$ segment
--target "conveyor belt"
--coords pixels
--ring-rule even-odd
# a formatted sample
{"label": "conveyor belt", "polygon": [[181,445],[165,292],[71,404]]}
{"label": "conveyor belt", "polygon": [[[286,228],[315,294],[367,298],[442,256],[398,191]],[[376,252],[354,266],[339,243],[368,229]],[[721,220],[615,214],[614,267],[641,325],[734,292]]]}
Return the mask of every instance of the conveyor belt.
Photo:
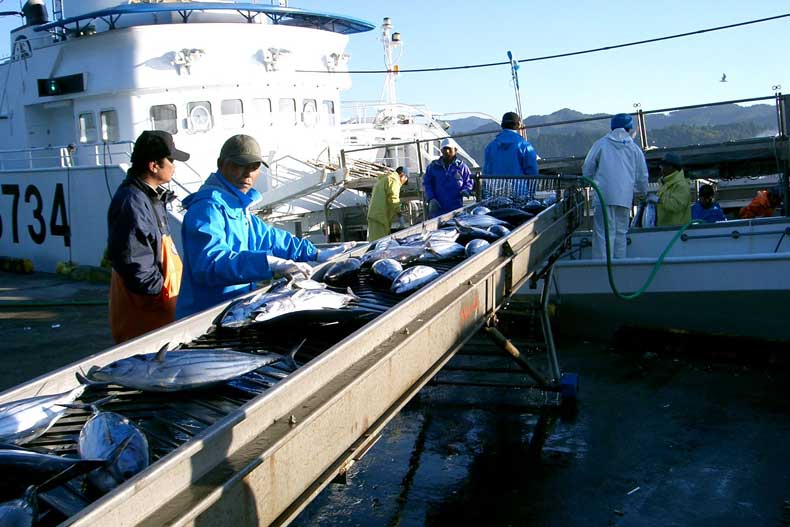
{"label": "conveyor belt", "polygon": [[[295,359],[302,365],[295,373],[276,363],[215,389],[177,394],[145,394],[121,392],[101,409],[122,413],[140,427],[149,438],[153,466],[104,497],[91,495],[77,480],[45,498],[52,508],[45,512],[42,525],[123,525],[206,524],[229,525],[286,524],[356,453],[368,447],[372,438],[384,425],[449,358],[568,237],[577,224],[580,201],[574,193],[471,259],[433,265],[442,275],[432,283],[406,297],[395,295],[375,283],[365,269],[350,287],[361,300],[354,309],[359,316],[340,324],[307,327],[298,317],[284,323],[268,323],[236,329],[218,328],[212,324],[227,304],[186,319],[4,393],[0,402],[67,390],[75,385],[74,372],[138,353],[152,353],[165,344],[185,343],[190,347],[221,347],[250,352],[264,350],[285,353],[307,336]],[[71,409],[65,418],[31,445],[35,448],[73,455],[79,430],[91,412]],[[91,389],[87,402],[108,395],[105,389]],[[422,226],[415,226],[403,235],[419,232]],[[425,226],[436,228],[436,219]]]}

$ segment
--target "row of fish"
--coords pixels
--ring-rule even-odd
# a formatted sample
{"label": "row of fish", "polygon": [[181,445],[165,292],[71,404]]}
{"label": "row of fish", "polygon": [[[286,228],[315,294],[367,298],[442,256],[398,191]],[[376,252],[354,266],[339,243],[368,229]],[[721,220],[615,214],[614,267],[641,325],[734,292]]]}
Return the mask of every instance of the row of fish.
{"label": "row of fish", "polygon": [[[99,406],[110,401],[113,395],[88,405],[76,402],[92,386],[116,385],[142,391],[169,392],[202,388],[229,381],[267,365],[282,361],[294,370],[297,366],[294,357],[298,347],[288,355],[272,353],[250,354],[221,349],[183,349],[169,352],[166,347],[158,352],[127,357],[104,366],[91,368],[87,375],[77,374],[82,384],[67,392],[19,400],[0,406],[0,465],[6,477],[0,480],[0,500],[23,496],[0,504],[0,525],[32,525],[35,517],[38,493],[62,484],[78,476],[85,475],[92,486],[103,494],[146,468],[150,462],[148,442],[143,432],[127,418],[117,413],[99,410]],[[78,458],[39,453],[20,446],[35,440],[52,427],[69,408],[92,408],[92,415],[82,427],[77,444]]]}

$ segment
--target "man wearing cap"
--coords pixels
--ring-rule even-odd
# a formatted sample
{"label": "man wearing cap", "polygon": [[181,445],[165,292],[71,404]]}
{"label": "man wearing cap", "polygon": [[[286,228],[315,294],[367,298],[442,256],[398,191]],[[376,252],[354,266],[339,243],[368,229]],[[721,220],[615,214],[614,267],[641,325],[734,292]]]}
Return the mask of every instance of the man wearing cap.
{"label": "man wearing cap", "polygon": [[432,218],[454,210],[462,206],[462,198],[470,196],[474,183],[469,168],[464,161],[457,156],[457,145],[452,139],[446,138],[441,143],[441,157],[431,162],[427,167],[423,181],[426,202],[428,203],[428,217]]}
{"label": "man wearing cap", "polygon": [[261,200],[262,196],[253,186],[259,175],[262,167],[268,168],[261,155],[260,147],[254,138],[240,134],[229,138],[222,147],[217,163],[217,172],[211,174],[198,191],[184,199],[183,204],[187,210],[182,227],[185,272],[176,313],[179,318],[201,311],[227,300],[254,290],[256,281],[269,279],[276,275],[309,277],[313,269],[306,261],[325,261],[350,248],[354,244],[344,244],[331,249],[318,251],[310,241],[298,238],[288,232],[268,225],[249,210],[250,206]]}
{"label": "man wearing cap", "polygon": [[605,205],[600,202],[596,192],[593,202],[594,209],[593,258],[606,258],[604,219],[603,215],[606,211],[609,227],[610,251],[614,258],[626,257],[627,232],[629,224],[629,212],[633,204],[634,189],[643,194],[647,191],[648,179],[648,171],[643,152],[634,142],[629,132],[633,129],[633,118],[627,114],[616,114],[610,121],[611,132],[595,142],[588,153],[583,164],[582,171],[584,176],[595,181],[602,193]]}
{"label": "man wearing cap", "polygon": [[[523,176],[538,176],[537,154],[531,143],[519,133],[524,127],[518,114],[514,112],[508,112],[503,115],[501,123],[502,130],[486,147],[484,156],[483,175],[488,177],[519,178]],[[513,197],[522,197],[532,198],[536,189],[536,181],[527,181],[522,179],[513,183]]]}
{"label": "man wearing cap", "polygon": [[175,169],[174,161],[187,161],[190,155],[177,149],[169,132],[157,131],[144,131],[135,142],[127,176],[113,196],[108,212],[108,257],[112,265],[109,310],[111,332],[116,343],[120,343],[174,321],[177,298],[181,281],[182,265],[169,231],[165,206],[172,198],[172,193],[163,186],[171,181]]}
{"label": "man wearing cap", "polygon": [[682,163],[678,155],[673,153],[667,153],[660,162],[660,168],[662,175],[658,195],[659,200],[656,207],[657,217],[657,226],[666,226],[683,225],[691,220],[691,190],[682,168]]}
{"label": "man wearing cap", "polygon": [[377,181],[373,188],[368,209],[368,242],[390,235],[392,222],[400,214],[400,200],[399,196],[401,187],[408,182],[408,170],[401,166],[394,171],[378,176]]}

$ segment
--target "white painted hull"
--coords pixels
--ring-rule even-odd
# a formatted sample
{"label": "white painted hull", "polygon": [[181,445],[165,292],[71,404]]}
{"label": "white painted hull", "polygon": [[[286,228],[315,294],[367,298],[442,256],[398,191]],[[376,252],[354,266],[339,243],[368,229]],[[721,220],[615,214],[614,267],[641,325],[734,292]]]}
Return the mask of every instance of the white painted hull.
{"label": "white painted hull", "polygon": [[[790,328],[786,321],[790,298],[790,220],[782,217],[761,220],[732,222],[694,227],[688,230],[688,240],[677,242],[645,293],[635,301],[617,299],[610,288],[605,261],[589,259],[589,248],[574,252],[575,260],[565,258],[556,264],[553,302],[558,305],[558,319],[562,333],[608,338],[619,328],[626,326],[673,329],[696,332],[790,341]],[[660,253],[675,232],[674,228],[646,230],[631,232],[627,258],[615,260],[613,273],[616,286],[621,293],[632,293],[644,285]],[[579,234],[577,241],[589,235]],[[524,293],[535,294],[525,289]]]}

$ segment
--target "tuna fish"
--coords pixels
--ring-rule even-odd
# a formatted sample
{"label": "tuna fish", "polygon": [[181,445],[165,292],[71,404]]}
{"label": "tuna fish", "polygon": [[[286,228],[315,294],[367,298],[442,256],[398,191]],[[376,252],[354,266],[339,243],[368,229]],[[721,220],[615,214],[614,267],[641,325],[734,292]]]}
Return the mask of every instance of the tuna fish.
{"label": "tuna fish", "polygon": [[464,255],[464,246],[458,243],[454,242],[433,241],[427,243],[426,251],[421,257],[419,261],[424,262],[433,262],[449,260],[457,258],[462,258]]}
{"label": "tuna fish", "polygon": [[485,229],[493,225],[500,224],[508,226],[507,222],[489,215],[484,215],[480,214],[476,215],[468,214],[463,213],[448,221],[448,225],[454,225],[461,228],[469,227]]}
{"label": "tuna fish", "polygon": [[494,242],[499,239],[498,235],[484,229],[471,227],[465,227],[461,229],[461,233],[458,239],[458,243],[466,245],[465,244],[474,239],[483,239],[490,242]]}
{"label": "tuna fish", "polygon": [[527,212],[533,214],[538,214],[543,211],[546,207],[542,202],[538,200],[533,199],[528,201],[524,204],[522,208]]}
{"label": "tuna fish", "polygon": [[[0,449],[0,470],[4,476],[0,480],[0,497],[7,498],[21,494],[28,486],[33,485],[37,486],[43,484],[52,478],[68,470],[71,478],[106,464],[104,459],[80,459],[40,453],[24,449],[12,449]],[[4,525],[1,521],[0,525]]]}
{"label": "tuna fish", "polygon": [[359,300],[349,288],[347,294],[339,293],[326,289],[324,290],[298,290],[289,295],[284,295],[262,305],[252,314],[252,320],[256,322],[267,321],[282,315],[300,311],[327,310],[337,310]]}
{"label": "tuna fish", "polygon": [[403,268],[399,262],[393,259],[385,258],[375,262],[371,268],[372,273],[377,277],[381,278],[389,283],[391,283],[403,270]]}
{"label": "tuna fish", "polygon": [[44,434],[56,421],[62,417],[67,409],[64,404],[72,403],[85,391],[85,386],[81,385],[68,392],[29,398],[0,405],[0,443],[24,444]]}
{"label": "tuna fish", "polygon": [[513,207],[514,203],[512,199],[504,196],[499,196],[501,197],[496,197],[487,199],[482,201],[481,204],[488,207],[492,210],[496,209],[501,208]]}
{"label": "tuna fish", "polygon": [[361,261],[356,258],[350,258],[333,263],[323,276],[324,281],[333,285],[338,285],[346,283],[352,278],[357,275],[361,266]]}
{"label": "tuna fish", "polygon": [[486,230],[491,233],[499,237],[503,237],[509,235],[511,231],[506,227],[502,225],[493,225]]}
{"label": "tuna fish", "polygon": [[197,389],[224,382],[267,365],[282,361],[287,361],[287,357],[276,353],[255,354],[238,352],[222,349],[183,349],[171,352],[164,348],[157,353],[137,355],[122,359],[100,368],[95,366],[89,370],[87,377],[77,373],[78,379],[85,384],[114,384],[143,391],[168,392]]}
{"label": "tuna fish", "polygon": [[492,211],[490,215],[493,217],[500,219],[512,225],[517,226],[525,222],[534,217],[534,214],[529,213],[517,208],[504,208]]}
{"label": "tuna fish", "polygon": [[37,494],[35,486],[31,486],[25,492],[23,497],[10,501],[0,503],[0,525],[4,527],[32,527],[35,522],[37,514]]}
{"label": "tuna fish", "polygon": [[474,239],[467,243],[465,250],[466,257],[470,257],[483,251],[491,245],[488,241],[479,239]]}
{"label": "tuna fish", "polygon": [[479,205],[471,209],[470,213],[474,215],[483,215],[488,214],[492,211],[489,208],[481,205]]}
{"label": "tuna fish", "polygon": [[279,297],[285,296],[293,292],[289,289],[279,289],[275,292],[261,292],[249,297],[240,300],[230,305],[220,317],[219,326],[226,328],[233,328],[242,326],[248,324],[252,313],[267,302]]}
{"label": "tuna fish", "polygon": [[629,227],[630,229],[639,228],[642,226],[642,221],[644,213],[646,207],[646,203],[643,199],[638,205],[637,210],[631,222]]}
{"label": "tuna fish", "polygon": [[370,266],[376,261],[385,258],[390,258],[395,260],[404,265],[415,262],[422,256],[425,251],[424,245],[418,246],[406,246],[392,247],[385,249],[376,251],[372,251],[365,254],[360,258],[363,266]]}
{"label": "tuna fish", "polygon": [[392,247],[396,247],[400,245],[399,241],[391,237],[387,237],[377,241],[373,247],[373,250],[381,250]]}
{"label": "tuna fish", "polygon": [[144,469],[149,465],[148,441],[144,434],[126,418],[114,412],[99,412],[95,410],[95,414],[86,422],[79,434],[78,451],[82,459],[107,459],[105,466],[96,469],[88,474],[89,481],[99,490],[106,493]]}
{"label": "tuna fish", "polygon": [[408,242],[404,241],[403,246],[419,246],[424,247],[426,243],[432,242],[449,243],[453,242],[459,237],[459,231],[454,226],[449,228],[444,228],[414,236],[410,236]]}
{"label": "tuna fish", "polygon": [[405,270],[398,275],[393,282],[390,289],[393,293],[400,294],[412,292],[435,279],[439,276],[438,272],[434,269],[427,266],[418,265]]}

